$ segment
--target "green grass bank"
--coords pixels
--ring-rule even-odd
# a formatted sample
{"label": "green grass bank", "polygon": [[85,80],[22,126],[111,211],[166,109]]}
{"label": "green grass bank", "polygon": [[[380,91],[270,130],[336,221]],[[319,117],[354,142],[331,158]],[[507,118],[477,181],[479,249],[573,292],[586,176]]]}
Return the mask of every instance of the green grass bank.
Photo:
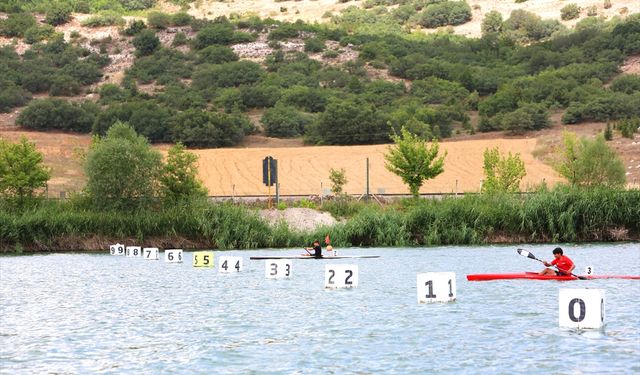
{"label": "green grass bank", "polygon": [[0,205],[0,251],[5,252],[107,250],[109,244],[117,242],[160,247],[238,249],[300,247],[329,234],[334,247],[357,246],[410,246],[465,245],[495,243],[579,242],[640,240],[640,190],[580,189],[561,187],[525,195],[471,195],[438,199],[403,200],[382,206],[374,202],[366,203],[341,200],[325,202],[321,209],[331,212],[334,216],[347,219],[331,227],[322,227],[310,232],[302,232],[291,229],[285,224],[271,226],[260,218],[255,207],[225,203],[193,202],[184,205],[128,212],[90,210],[76,201],[41,201],[25,209],[17,209],[6,202]]}

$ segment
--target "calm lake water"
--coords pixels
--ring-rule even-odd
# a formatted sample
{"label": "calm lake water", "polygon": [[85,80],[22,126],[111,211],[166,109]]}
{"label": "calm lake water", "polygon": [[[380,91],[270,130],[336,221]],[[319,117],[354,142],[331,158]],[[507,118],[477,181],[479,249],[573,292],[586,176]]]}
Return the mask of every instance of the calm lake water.
{"label": "calm lake water", "polygon": [[[191,267],[191,254],[185,252],[185,263],[175,264],[153,261],[100,254],[61,254],[0,257],[0,374],[91,373],[171,374],[298,373],[360,374],[367,373],[415,374],[438,373],[640,374],[640,280],[548,281],[514,281],[466,282],[465,274],[532,271],[541,270],[541,263],[517,255],[515,245],[499,247],[450,247],[399,249],[340,249],[340,255],[376,254],[380,259],[351,259],[330,261],[359,265],[359,288],[334,290],[324,289],[324,268],[328,261],[294,260],[292,279],[265,279],[265,261],[249,261],[252,255],[296,255],[298,250],[271,250],[215,252],[219,255],[243,256],[244,271],[234,274],[223,274],[214,269],[199,269]],[[606,326],[603,330],[579,331],[558,328],[558,289],[586,287],[606,289]],[[640,244],[562,246],[577,265],[575,273],[582,273],[587,265],[594,266],[596,274],[640,274]],[[457,301],[452,303],[417,304],[416,274],[433,271],[452,271],[457,275]],[[551,259],[552,246],[525,246],[540,259]]]}

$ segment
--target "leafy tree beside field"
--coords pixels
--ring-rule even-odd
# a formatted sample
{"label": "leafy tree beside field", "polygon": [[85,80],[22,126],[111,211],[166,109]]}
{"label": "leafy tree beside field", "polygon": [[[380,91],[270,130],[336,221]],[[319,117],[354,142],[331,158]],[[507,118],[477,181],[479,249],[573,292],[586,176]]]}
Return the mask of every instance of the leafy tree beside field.
{"label": "leafy tree beside field", "polygon": [[116,123],[108,131],[104,138],[95,137],[85,161],[85,173],[87,177],[86,194],[94,207],[102,209],[134,209],[140,207],[149,207],[154,201],[158,194],[158,180],[160,176],[162,167],[162,158],[160,153],[152,149],[145,137],[136,134],[131,126],[121,123]]}
{"label": "leafy tree beside field", "polygon": [[619,156],[607,145],[603,135],[598,135],[592,140],[585,137],[578,139],[574,133],[565,132],[563,136],[564,147],[561,153],[560,158],[555,167],[558,172],[570,182],[573,186],[590,187],[606,187],[619,188],[623,187],[626,181],[624,165]]}
{"label": "leafy tree beside field", "polygon": [[30,142],[23,136],[19,143],[13,143],[0,139],[0,198],[4,198],[15,199],[20,207],[36,196],[37,191],[45,187],[51,176],[51,172],[43,163],[44,158],[42,154],[36,150],[35,144]]}
{"label": "leafy tree beside field", "polygon": [[510,151],[506,157],[502,155],[497,147],[490,149],[485,149],[483,156],[483,165],[485,180],[482,185],[482,192],[490,194],[497,193],[514,193],[519,191],[520,187],[520,183],[522,179],[526,174],[524,163],[517,152],[514,156]]}
{"label": "leafy tree beside field", "polygon": [[439,146],[436,140],[431,146],[428,146],[425,141],[402,127],[400,135],[393,135],[392,138],[395,144],[389,148],[389,153],[385,155],[385,166],[388,170],[397,175],[408,185],[410,191],[414,198],[419,197],[419,189],[423,185],[424,181],[435,177],[444,171],[444,160],[446,156],[446,151],[443,156],[438,157],[439,151]]}

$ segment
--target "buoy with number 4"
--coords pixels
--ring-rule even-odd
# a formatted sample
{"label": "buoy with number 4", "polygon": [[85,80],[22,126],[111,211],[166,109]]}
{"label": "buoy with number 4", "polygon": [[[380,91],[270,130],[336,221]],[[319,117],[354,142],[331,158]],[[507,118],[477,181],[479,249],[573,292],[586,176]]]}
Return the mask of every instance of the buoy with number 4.
{"label": "buoy with number 4", "polygon": [[238,256],[220,256],[218,262],[218,272],[225,273],[239,272],[242,271],[243,265],[243,258]]}

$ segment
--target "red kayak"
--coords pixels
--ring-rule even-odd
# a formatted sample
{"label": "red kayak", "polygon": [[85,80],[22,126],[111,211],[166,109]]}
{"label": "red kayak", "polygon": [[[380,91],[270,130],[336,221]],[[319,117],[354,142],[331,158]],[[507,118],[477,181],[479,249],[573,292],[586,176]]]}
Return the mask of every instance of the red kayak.
{"label": "red kayak", "polygon": [[[472,274],[466,276],[468,281],[484,281],[495,280],[518,279],[549,280],[578,280],[579,278],[571,275],[567,276],[543,275],[533,272],[526,272],[524,273],[489,274]],[[588,280],[597,279],[640,279],[640,276],[626,275],[592,275],[588,276],[580,276]]]}

